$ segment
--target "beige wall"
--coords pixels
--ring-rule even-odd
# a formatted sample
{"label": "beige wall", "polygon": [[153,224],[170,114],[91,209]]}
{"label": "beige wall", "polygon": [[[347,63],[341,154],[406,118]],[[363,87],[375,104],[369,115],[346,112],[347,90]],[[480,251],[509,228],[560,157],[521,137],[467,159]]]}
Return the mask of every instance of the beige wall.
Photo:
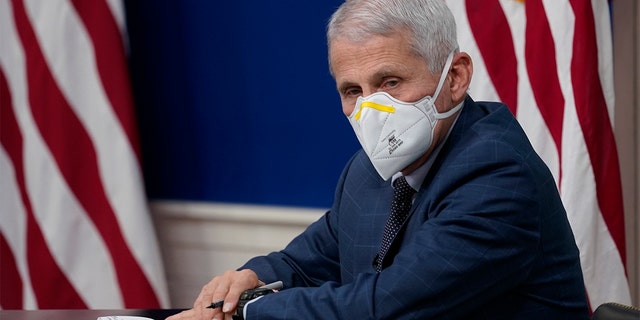
{"label": "beige wall", "polygon": [[171,305],[174,308],[189,308],[205,284],[214,276],[238,267],[254,256],[262,255],[281,249],[310,224],[323,214],[324,210],[282,207],[275,207],[213,203],[152,202],[151,206],[161,246]]}
{"label": "beige wall", "polygon": [[613,5],[614,49],[614,64],[616,99],[615,131],[621,168],[623,189],[627,246],[627,268],[633,303],[640,306],[640,182],[638,176],[640,172],[640,149],[637,144],[640,139],[640,132],[637,128],[640,124],[640,63],[639,59],[640,51],[640,6],[636,0],[615,0]]}

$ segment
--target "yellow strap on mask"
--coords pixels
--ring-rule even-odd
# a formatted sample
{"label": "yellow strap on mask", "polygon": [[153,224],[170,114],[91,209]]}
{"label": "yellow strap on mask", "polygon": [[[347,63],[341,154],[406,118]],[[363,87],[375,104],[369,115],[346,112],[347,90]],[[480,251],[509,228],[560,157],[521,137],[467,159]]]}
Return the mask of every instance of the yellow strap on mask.
{"label": "yellow strap on mask", "polygon": [[356,114],[355,117],[356,120],[359,120],[361,113],[364,108],[372,108],[374,109],[382,112],[393,113],[395,112],[395,108],[391,106],[383,105],[374,102],[366,101],[361,104],[360,108]]}

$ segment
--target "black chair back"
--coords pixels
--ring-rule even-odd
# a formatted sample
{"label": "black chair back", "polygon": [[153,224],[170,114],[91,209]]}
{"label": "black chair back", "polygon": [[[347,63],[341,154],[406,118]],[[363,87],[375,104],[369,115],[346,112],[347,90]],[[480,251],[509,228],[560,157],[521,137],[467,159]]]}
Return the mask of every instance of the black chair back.
{"label": "black chair back", "polygon": [[592,320],[640,320],[640,309],[635,307],[630,306],[612,302],[601,304],[592,315]]}

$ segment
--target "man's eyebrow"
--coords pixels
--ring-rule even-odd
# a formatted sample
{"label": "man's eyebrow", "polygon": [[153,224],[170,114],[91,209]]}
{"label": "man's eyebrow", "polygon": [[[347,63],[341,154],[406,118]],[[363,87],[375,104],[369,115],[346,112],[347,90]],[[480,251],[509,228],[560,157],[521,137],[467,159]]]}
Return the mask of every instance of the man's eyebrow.
{"label": "man's eyebrow", "polygon": [[372,76],[373,79],[378,79],[387,77],[392,75],[396,73],[395,71],[388,67],[384,67],[386,68],[382,68],[376,71]]}
{"label": "man's eyebrow", "polygon": [[358,87],[360,86],[356,83],[350,81],[347,81],[339,83],[338,88],[338,92],[342,93],[345,90],[350,87]]}
{"label": "man's eyebrow", "polygon": [[[385,66],[375,71],[371,76],[366,80],[370,82],[375,82],[379,80],[396,74],[396,71],[393,67]],[[343,82],[339,83],[337,88],[339,92],[343,92],[345,90],[350,87],[359,87],[361,86],[357,83],[348,80]]]}

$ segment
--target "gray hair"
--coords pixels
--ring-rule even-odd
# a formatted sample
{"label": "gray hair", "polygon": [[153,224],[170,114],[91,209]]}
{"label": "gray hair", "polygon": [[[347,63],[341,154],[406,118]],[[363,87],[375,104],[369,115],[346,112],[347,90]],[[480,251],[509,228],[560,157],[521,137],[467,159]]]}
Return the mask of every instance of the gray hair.
{"label": "gray hair", "polygon": [[425,60],[431,72],[435,74],[440,73],[450,52],[458,49],[455,20],[447,5],[441,0],[346,0],[331,17],[327,29],[327,38],[329,49],[333,40],[340,38],[353,42],[362,42],[375,35],[389,36],[407,30],[409,34],[410,44],[417,55]]}

